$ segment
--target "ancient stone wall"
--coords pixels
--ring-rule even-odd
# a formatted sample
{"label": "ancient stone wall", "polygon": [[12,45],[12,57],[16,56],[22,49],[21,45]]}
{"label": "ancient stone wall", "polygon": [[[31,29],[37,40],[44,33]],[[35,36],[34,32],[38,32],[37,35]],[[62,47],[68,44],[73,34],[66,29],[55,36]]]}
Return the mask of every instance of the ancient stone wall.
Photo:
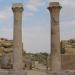
{"label": "ancient stone wall", "polygon": [[64,70],[75,70],[75,55],[65,54],[61,54],[61,58],[62,68]]}

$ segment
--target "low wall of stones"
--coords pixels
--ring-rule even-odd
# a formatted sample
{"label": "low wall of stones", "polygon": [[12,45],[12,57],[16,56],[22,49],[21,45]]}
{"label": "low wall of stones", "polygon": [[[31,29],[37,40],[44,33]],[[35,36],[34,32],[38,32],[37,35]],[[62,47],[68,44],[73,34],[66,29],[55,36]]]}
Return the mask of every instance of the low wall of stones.
{"label": "low wall of stones", "polygon": [[63,54],[61,56],[61,62],[63,71],[64,70],[75,70],[75,55],[71,55]]}

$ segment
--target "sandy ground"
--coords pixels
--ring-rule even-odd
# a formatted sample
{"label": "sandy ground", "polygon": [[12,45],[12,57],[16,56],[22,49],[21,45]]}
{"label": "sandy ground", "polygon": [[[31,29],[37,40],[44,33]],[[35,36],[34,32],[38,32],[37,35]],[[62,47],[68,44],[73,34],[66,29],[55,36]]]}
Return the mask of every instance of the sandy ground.
{"label": "sandy ground", "polygon": [[39,67],[34,68],[31,70],[26,70],[26,74],[29,75],[48,75],[46,66],[44,66],[40,64],[40,65],[37,66]]}
{"label": "sandy ground", "polygon": [[28,75],[47,75],[49,74],[45,71],[39,70],[27,70],[26,73]]}

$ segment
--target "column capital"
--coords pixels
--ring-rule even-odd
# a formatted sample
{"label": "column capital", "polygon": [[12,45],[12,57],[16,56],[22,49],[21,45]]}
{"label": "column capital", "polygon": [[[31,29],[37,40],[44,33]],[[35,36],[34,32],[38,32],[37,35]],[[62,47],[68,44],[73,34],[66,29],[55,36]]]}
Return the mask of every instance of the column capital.
{"label": "column capital", "polygon": [[49,5],[48,9],[49,11],[54,8],[58,8],[61,9],[62,7],[59,2],[50,2]]}
{"label": "column capital", "polygon": [[21,3],[16,3],[14,4],[13,4],[12,8],[13,12],[21,12],[25,9],[23,9],[23,4]]}

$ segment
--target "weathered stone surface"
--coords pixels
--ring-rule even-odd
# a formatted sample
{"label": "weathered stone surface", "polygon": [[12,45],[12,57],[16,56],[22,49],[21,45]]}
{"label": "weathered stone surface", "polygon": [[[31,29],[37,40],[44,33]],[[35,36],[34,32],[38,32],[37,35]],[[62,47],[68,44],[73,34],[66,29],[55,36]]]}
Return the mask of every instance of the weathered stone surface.
{"label": "weathered stone surface", "polygon": [[8,70],[8,67],[11,67],[12,61],[11,62],[13,55],[13,47],[12,49],[13,45],[13,41],[12,40],[8,40],[5,38],[0,38],[0,64],[1,68],[5,69],[6,67]]}
{"label": "weathered stone surface", "polygon": [[13,63],[13,69],[18,70],[24,69],[23,68],[23,59],[22,55],[23,51],[22,44],[22,16],[23,8],[22,4],[18,3],[19,4],[15,4],[12,6],[12,10],[14,15],[14,27],[13,40],[13,58],[14,56]]}
{"label": "weathered stone surface", "polygon": [[62,54],[61,57],[62,69],[63,70],[75,70],[75,55],[66,54]]}
{"label": "weathered stone surface", "polygon": [[[11,69],[13,65],[13,40],[9,40],[6,38],[0,38],[0,68],[5,69]],[[23,49],[23,45],[22,48],[23,54],[25,51]],[[24,61],[25,59],[25,57],[23,56]],[[24,64],[26,63],[24,62],[23,60]]]}
{"label": "weathered stone surface", "polygon": [[62,40],[61,43],[61,54],[66,54],[71,55],[75,55],[75,39],[71,39],[67,40]]}
{"label": "weathered stone surface", "polygon": [[52,71],[60,71],[61,69],[61,60],[60,47],[60,37],[59,24],[59,16],[61,7],[59,3],[60,2],[51,2],[48,8],[50,12],[51,16],[51,66],[50,66]]}

